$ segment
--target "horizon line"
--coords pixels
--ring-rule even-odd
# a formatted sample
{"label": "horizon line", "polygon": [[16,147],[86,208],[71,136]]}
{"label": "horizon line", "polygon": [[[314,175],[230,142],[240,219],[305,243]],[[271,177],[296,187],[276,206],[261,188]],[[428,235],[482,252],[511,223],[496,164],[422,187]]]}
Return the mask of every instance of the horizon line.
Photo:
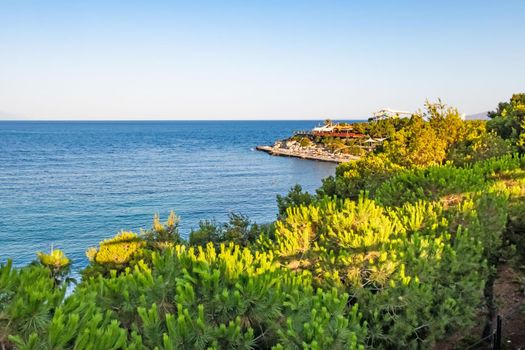
{"label": "horizon line", "polygon": [[361,118],[325,118],[311,119],[313,118],[305,119],[268,119],[264,118],[256,119],[0,119],[0,122],[134,122],[159,122],[182,121],[186,122],[190,121],[195,122],[204,121],[202,122],[211,121],[229,121],[233,122],[238,121],[320,121],[328,119],[335,120],[346,120],[359,121],[368,120],[369,117],[363,117]]}

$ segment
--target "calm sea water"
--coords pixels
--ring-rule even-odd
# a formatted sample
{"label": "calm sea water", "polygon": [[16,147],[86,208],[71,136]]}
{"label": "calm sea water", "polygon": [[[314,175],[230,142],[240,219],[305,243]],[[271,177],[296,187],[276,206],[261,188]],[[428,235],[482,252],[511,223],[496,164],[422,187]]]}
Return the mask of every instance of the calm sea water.
{"label": "calm sea water", "polygon": [[259,223],[273,221],[276,216],[276,195],[286,193],[290,187],[298,183],[311,192],[321,184],[321,179],[335,172],[335,164],[289,158],[275,157],[253,150],[256,145],[273,143],[276,139],[285,138],[294,130],[312,128],[317,122],[303,121],[178,122],[0,122],[0,263],[10,257],[19,265],[34,260],[36,251],[48,251],[52,245],[62,249],[73,259],[76,270],[88,263],[84,253],[87,248],[115,234],[121,229],[134,230],[150,227],[153,214],[159,213],[163,221],[172,209],[181,217],[180,233],[185,236],[203,219],[225,220],[230,211],[243,213]]}

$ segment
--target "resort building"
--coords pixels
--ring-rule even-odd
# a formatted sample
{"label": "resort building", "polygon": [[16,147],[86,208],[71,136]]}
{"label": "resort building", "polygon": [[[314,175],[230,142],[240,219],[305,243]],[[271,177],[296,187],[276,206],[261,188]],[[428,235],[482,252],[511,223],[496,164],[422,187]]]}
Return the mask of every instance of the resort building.
{"label": "resort building", "polygon": [[369,121],[377,121],[386,119],[397,118],[407,118],[411,117],[413,113],[412,112],[404,111],[393,110],[389,108],[384,108],[380,110],[376,112],[375,112],[371,118],[369,118]]}

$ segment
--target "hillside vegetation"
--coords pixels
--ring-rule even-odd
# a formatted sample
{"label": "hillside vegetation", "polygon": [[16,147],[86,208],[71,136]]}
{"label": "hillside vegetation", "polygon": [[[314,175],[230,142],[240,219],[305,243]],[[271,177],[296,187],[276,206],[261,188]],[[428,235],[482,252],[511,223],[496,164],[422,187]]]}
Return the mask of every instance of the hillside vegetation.
{"label": "hillside vegetation", "polygon": [[0,267],[0,349],[430,349],[435,342],[458,330],[465,330],[486,314],[485,335],[491,331],[494,308],[492,294],[497,265],[503,260],[519,263],[525,250],[525,163],[523,148],[525,95],[519,94],[493,112],[490,123],[460,120],[458,111],[440,104],[427,104],[425,110],[404,121],[396,119],[356,125],[360,132],[389,137],[382,146],[358,161],[339,165],[335,176],[327,178],[315,194],[304,193],[298,185],[286,196],[278,197],[278,219],[272,224],[256,225],[243,215],[232,214],[226,225],[204,220],[185,242],[178,233],[178,219],[173,213],[164,224],[155,216],[152,229],[138,233],[124,232],[87,250],[90,263],[72,292],[68,293],[70,260],[60,251],[39,255],[35,263],[23,268],[14,268],[9,260]]}

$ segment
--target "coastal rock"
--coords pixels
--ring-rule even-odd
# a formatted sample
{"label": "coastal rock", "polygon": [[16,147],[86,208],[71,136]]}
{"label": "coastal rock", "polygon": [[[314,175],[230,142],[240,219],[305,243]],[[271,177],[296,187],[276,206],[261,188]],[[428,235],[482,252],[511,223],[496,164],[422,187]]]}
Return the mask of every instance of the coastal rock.
{"label": "coastal rock", "polygon": [[339,163],[346,162],[359,159],[359,157],[347,154],[335,153],[329,149],[322,145],[314,143],[302,147],[300,143],[294,140],[286,139],[288,140],[279,140],[275,142],[273,146],[257,146],[255,149],[266,152],[272,155],[295,157],[306,159]]}
{"label": "coastal rock", "polygon": [[287,140],[285,143],[285,148],[291,148],[299,144],[296,141],[292,140]]}

